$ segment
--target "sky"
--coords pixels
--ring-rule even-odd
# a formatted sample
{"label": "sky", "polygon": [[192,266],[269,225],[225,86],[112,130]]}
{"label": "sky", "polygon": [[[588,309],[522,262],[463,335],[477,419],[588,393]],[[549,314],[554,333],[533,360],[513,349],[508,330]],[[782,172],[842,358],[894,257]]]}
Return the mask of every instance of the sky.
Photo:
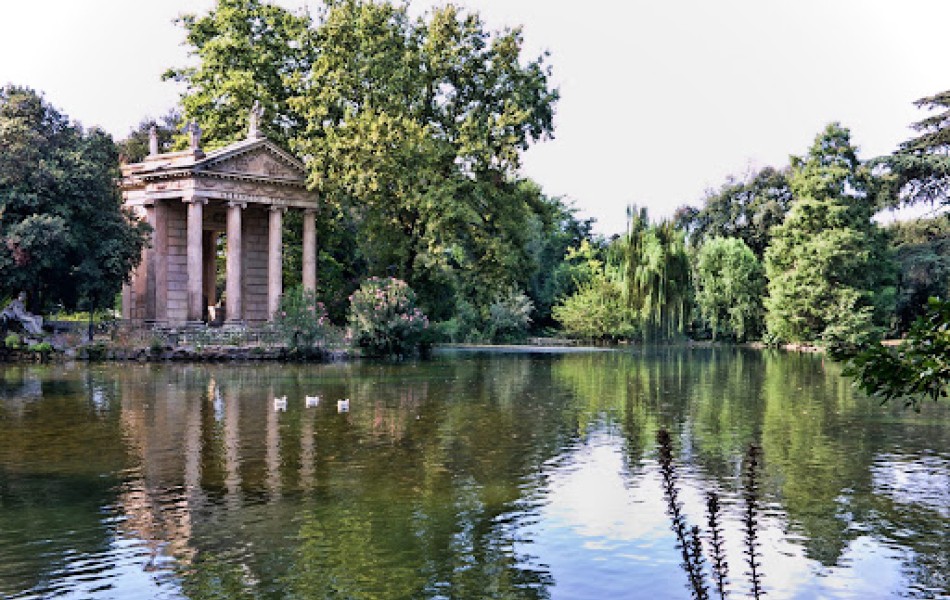
{"label": "sky", "polygon": [[[646,206],[653,218],[669,217],[682,204],[700,205],[705,191],[762,166],[786,166],[790,154],[801,155],[826,123],[837,121],[850,128],[863,159],[888,153],[912,134],[909,124],[926,116],[912,101],[950,88],[950,38],[943,29],[950,18],[950,3],[945,0],[588,0],[582,3],[557,0],[455,0],[455,4],[479,12],[490,28],[523,26],[526,60],[546,51],[561,98],[557,106],[554,139],[536,144],[524,154],[522,174],[539,182],[548,196],[562,196],[575,204],[580,216],[596,218],[595,230],[608,235],[624,230],[626,205]],[[0,83],[25,85],[43,92],[50,103],[85,126],[99,125],[120,139],[146,116],[160,116],[175,104],[182,88],[160,79],[164,69],[189,63],[183,30],[172,22],[179,13],[207,11],[213,0],[33,0],[0,3]],[[444,1],[412,0],[411,9],[417,14]],[[307,5],[306,0],[281,0],[277,3],[294,9]]]}

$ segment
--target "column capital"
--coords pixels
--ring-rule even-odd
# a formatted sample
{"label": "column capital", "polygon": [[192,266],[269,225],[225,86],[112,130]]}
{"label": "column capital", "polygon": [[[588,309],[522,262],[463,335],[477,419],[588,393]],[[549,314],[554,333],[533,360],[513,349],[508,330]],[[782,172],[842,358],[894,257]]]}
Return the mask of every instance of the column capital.
{"label": "column capital", "polygon": [[182,201],[187,204],[199,204],[204,205],[208,204],[208,200],[206,197],[195,195],[187,195],[183,197]]}
{"label": "column capital", "polygon": [[302,212],[306,215],[315,215],[319,212],[317,208],[305,208]]}
{"label": "column capital", "polygon": [[288,207],[284,205],[276,204],[271,204],[269,210],[272,212],[277,212],[286,213]]}
{"label": "column capital", "polygon": [[243,209],[247,209],[247,202],[243,201],[230,200],[227,204],[228,207],[231,208],[237,207]]}

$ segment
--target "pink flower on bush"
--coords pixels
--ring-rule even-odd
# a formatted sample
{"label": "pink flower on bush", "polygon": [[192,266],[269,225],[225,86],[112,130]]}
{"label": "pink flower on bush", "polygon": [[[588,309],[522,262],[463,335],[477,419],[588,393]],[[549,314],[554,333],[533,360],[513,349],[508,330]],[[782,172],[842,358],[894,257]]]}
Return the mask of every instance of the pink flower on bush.
{"label": "pink flower on bush", "polygon": [[419,342],[421,332],[425,327],[424,316],[421,310],[415,307],[415,294],[404,281],[393,278],[382,278],[374,277],[365,281],[351,297],[350,314],[349,319],[355,342],[373,354],[406,355],[412,353]]}

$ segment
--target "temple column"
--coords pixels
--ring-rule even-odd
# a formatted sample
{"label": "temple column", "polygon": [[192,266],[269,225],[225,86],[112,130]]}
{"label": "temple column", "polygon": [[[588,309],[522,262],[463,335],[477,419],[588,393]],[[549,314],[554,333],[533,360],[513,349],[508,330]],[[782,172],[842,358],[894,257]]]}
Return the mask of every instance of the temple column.
{"label": "temple column", "polygon": [[132,319],[131,305],[133,300],[131,284],[127,283],[122,286],[121,292],[122,296],[122,319],[127,322]]}
{"label": "temple column", "polygon": [[304,290],[311,291],[316,291],[317,280],[316,275],[316,209],[305,209],[303,217],[303,258],[302,256],[303,267],[302,282]]}
{"label": "temple column", "polygon": [[285,209],[279,206],[272,206],[269,213],[268,250],[268,320],[273,319],[274,315],[278,309],[282,292],[282,216]]}
{"label": "temple column", "polygon": [[167,302],[168,286],[168,235],[167,231],[168,217],[168,207],[165,201],[156,200],[154,205],[153,256],[152,264],[150,268],[154,273],[154,310],[153,319],[163,322],[168,320]]}
{"label": "temple column", "polygon": [[204,234],[203,246],[204,244],[204,292],[205,302],[208,307],[215,305],[217,301],[216,294],[216,244],[218,232],[214,231],[206,231]]}
{"label": "temple column", "polygon": [[204,305],[203,298],[203,272],[204,268],[203,255],[203,206],[208,200],[195,196],[183,198],[188,205],[187,214],[187,274],[188,278],[187,289],[188,306],[187,317],[188,322],[202,322]]}
{"label": "temple column", "polygon": [[242,212],[247,203],[231,202],[228,204],[227,225],[226,274],[226,317],[228,322],[237,323],[243,320],[243,298],[242,219]]}
{"label": "temple column", "polygon": [[[158,249],[154,238],[152,243],[149,247],[145,248],[141,265],[145,283],[139,299],[141,309],[145,309],[142,313],[145,320],[156,320],[157,283],[156,278],[156,261]],[[152,229],[154,237],[157,237],[157,203],[145,204],[146,221]]]}
{"label": "temple column", "polygon": [[[153,270],[150,266],[155,252],[155,232],[153,231],[152,243],[142,248],[139,264],[135,268],[134,275],[128,289],[128,302],[123,299],[123,315],[128,307],[128,318],[140,323],[153,317],[148,311],[148,295],[152,291],[149,279]],[[138,209],[137,216],[145,221],[154,228],[154,208],[148,204]]]}

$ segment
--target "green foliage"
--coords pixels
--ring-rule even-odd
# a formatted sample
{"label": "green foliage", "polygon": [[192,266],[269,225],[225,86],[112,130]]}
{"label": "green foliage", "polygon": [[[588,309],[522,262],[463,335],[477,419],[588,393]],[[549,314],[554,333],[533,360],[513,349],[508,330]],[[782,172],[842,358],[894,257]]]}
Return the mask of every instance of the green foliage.
{"label": "green foliage", "polygon": [[583,246],[596,247],[601,250],[599,240],[592,243],[593,219],[581,221],[576,218],[576,209],[567,205],[561,198],[550,198],[542,194],[539,189],[537,196],[538,202],[534,203],[537,216],[528,245],[529,263],[533,268],[527,283],[527,294],[534,305],[533,329],[539,329],[554,326],[552,308],[560,300],[577,290],[578,280],[570,262],[565,260],[571,249]]}
{"label": "green foliage", "polygon": [[[195,66],[169,69],[162,77],[187,85],[187,91],[181,98],[185,119],[196,119],[203,131],[204,145],[212,149],[246,137],[250,108],[258,101],[264,113],[260,126],[261,132],[269,138],[286,146],[296,131],[303,125],[297,113],[290,108],[290,99],[302,93],[306,74],[313,62],[315,50],[312,42],[311,19],[306,14],[298,15],[263,0],[219,0],[214,9],[205,15],[185,14],[176,21],[186,30],[186,43],[199,63]],[[185,138],[181,136],[178,144],[185,144]]]}
{"label": "green foliage", "polygon": [[479,310],[465,299],[460,299],[456,303],[452,318],[434,324],[434,334],[437,340],[458,343],[479,343],[487,341],[485,331],[485,320]]}
{"label": "green foliage", "polygon": [[702,208],[681,207],[673,219],[678,227],[687,231],[691,246],[698,248],[707,240],[716,237],[741,239],[761,260],[771,239],[771,228],[781,223],[789,209],[793,199],[786,171],[766,167],[742,180],[730,176],[719,189],[707,191]]}
{"label": "green foliage", "polygon": [[170,109],[161,119],[145,118],[131,131],[128,136],[117,143],[120,161],[129,164],[143,161],[150,153],[150,129],[155,126],[159,154],[173,151],[174,144],[182,119],[179,109]]}
{"label": "green foliage", "polygon": [[915,106],[937,112],[911,125],[918,135],[902,143],[897,151],[890,155],[877,159],[875,163],[885,168],[889,204],[928,202],[945,206],[949,204],[950,182],[950,130],[948,126],[950,115],[950,90],[916,100]]}
{"label": "green foliage", "polygon": [[30,344],[27,349],[30,352],[44,356],[48,356],[52,352],[53,348],[49,342],[44,341],[34,344]]}
{"label": "green foliage", "polygon": [[324,304],[317,301],[315,293],[298,287],[284,293],[277,311],[274,316],[273,327],[281,335],[288,347],[304,353],[311,352],[317,346],[324,345],[330,336],[332,328]]}
{"label": "green foliage", "polygon": [[118,156],[112,138],[97,128],[86,131],[53,108],[38,93],[26,88],[8,86],[0,89],[0,241],[0,295],[14,295],[20,291],[28,292],[30,308],[37,312],[59,303],[69,310],[83,304],[91,308],[112,306],[115,296],[140,258],[149,228],[121,208],[121,199],[115,181],[118,176]]}
{"label": "green foliage", "polygon": [[415,293],[405,282],[392,277],[384,278],[372,277],[364,282],[352,295],[349,319],[350,334],[355,344],[362,348],[371,356],[402,357],[411,355],[417,351],[424,331],[428,328],[428,319],[416,305]]}
{"label": "green foliage", "polygon": [[637,333],[636,316],[626,303],[621,285],[601,273],[581,285],[577,291],[553,308],[554,316],[563,328],[564,333],[570,337],[590,341],[614,341],[633,338]]}
{"label": "green foliage", "polygon": [[[582,239],[579,245],[569,248],[557,268],[557,281],[560,292],[559,296],[566,297],[578,289],[592,282],[599,276],[605,273],[606,261],[606,248],[600,247],[586,239]],[[566,293],[569,289],[570,293]]]}
{"label": "green foliage", "polygon": [[553,131],[553,108],[559,94],[549,86],[550,73],[544,56],[524,62],[520,29],[489,32],[479,17],[449,5],[414,20],[404,6],[385,1],[340,0],[328,3],[315,22],[258,0],[222,0],[208,15],[181,18],[198,66],[168,71],[167,76],[187,85],[183,101],[186,119],[196,118],[212,148],[242,137],[249,108],[258,99],[265,109],[264,133],[308,158],[311,185],[323,199],[319,260],[321,295],[334,315],[348,292],[365,273],[397,275],[419,292],[420,304],[436,319],[447,320],[462,299],[484,314],[495,298],[511,288],[526,289],[545,317],[554,300],[547,273],[583,230],[560,200],[545,198],[536,185],[517,179],[521,151]]}
{"label": "green foliage", "polygon": [[629,225],[625,235],[613,241],[606,251],[606,260],[598,249],[586,242],[568,252],[561,270],[573,280],[577,291],[555,307],[554,314],[569,336],[591,340],[608,340],[627,339],[638,333],[645,338],[666,339],[683,332],[690,299],[690,267],[683,234],[670,222],[651,225],[645,210],[628,209]]}
{"label": "green foliage", "polygon": [[765,289],[764,269],[753,252],[740,238],[710,238],[699,250],[696,261],[696,303],[700,313],[712,332],[713,339],[724,337],[742,341],[756,337],[761,332],[764,313],[762,299]]}
{"label": "green foliage", "polygon": [[950,297],[950,213],[932,218],[894,223],[887,228],[896,256],[899,273],[896,303],[896,321],[894,328],[898,334],[906,332],[915,319],[926,311],[928,297]]}
{"label": "green foliage", "polygon": [[679,333],[683,333],[690,300],[690,266],[686,251],[684,234],[668,221],[655,225],[650,224],[646,209],[638,210],[632,205],[628,210],[628,232],[611,247],[618,257],[620,279],[626,302],[639,317],[640,327],[644,338],[670,338]]}
{"label": "green foliage", "polygon": [[489,320],[488,327],[491,340],[497,343],[507,343],[524,340],[531,322],[531,315],[534,309],[534,305],[527,295],[517,290],[512,290],[507,294],[501,297],[489,307]]}
{"label": "green foliage", "polygon": [[852,354],[844,374],[855,377],[855,384],[870,395],[878,396],[885,402],[900,398],[908,405],[918,410],[922,399],[930,398],[935,401],[940,397],[947,398],[950,387],[950,301],[940,301],[934,298],[929,301],[927,312],[914,322],[906,339],[895,349],[876,344],[858,353]]}
{"label": "green foliage", "polygon": [[4,346],[9,349],[15,349],[19,348],[21,341],[19,336],[15,333],[9,333],[4,340]]}
{"label": "green foliage", "polygon": [[767,311],[766,323],[771,339],[786,341],[806,341],[823,340],[831,344],[859,343],[874,335],[876,326],[883,323],[893,304],[893,273],[882,231],[872,220],[875,207],[869,191],[872,187],[870,172],[859,163],[847,129],[834,122],[818,135],[807,156],[793,159],[790,180],[795,199],[782,225],[774,228],[765,261],[769,294],[765,304]]}

